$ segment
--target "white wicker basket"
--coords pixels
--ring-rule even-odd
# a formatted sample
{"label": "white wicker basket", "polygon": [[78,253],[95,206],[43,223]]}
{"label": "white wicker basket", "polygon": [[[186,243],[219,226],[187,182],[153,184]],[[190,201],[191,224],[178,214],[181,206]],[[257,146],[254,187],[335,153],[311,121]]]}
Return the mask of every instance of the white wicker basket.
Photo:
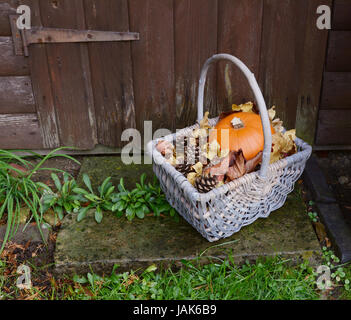
{"label": "white wicker basket", "polygon": [[[199,193],[188,181],[185,177],[166,161],[164,157],[155,149],[159,139],[150,142],[147,148],[153,159],[153,169],[170,204],[204,237],[211,242],[228,237],[237,232],[243,227],[252,223],[259,218],[266,218],[273,211],[283,206],[287,196],[294,189],[294,184],[304,171],[305,165],[312,152],[312,147],[297,137],[296,142],[298,153],[269,165],[272,141],[269,119],[265,102],[254,75],[239,59],[227,54],[219,54],[210,58],[205,64],[201,73],[198,98],[198,121],[203,118],[203,104],[204,90],[208,69],[213,62],[223,59],[233,62],[245,75],[254,93],[260,113],[263,127],[265,141],[262,162],[260,171],[251,173],[204,194]],[[199,123],[179,131],[176,135],[187,135],[195,128],[199,128]],[[175,133],[161,139],[172,142],[175,138]],[[218,118],[209,120],[211,125],[215,125]]]}

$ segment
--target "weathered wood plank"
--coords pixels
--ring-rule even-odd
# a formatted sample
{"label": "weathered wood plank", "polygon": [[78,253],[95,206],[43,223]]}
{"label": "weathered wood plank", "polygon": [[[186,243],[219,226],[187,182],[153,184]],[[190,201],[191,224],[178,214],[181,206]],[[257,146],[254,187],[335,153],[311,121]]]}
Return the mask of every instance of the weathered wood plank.
{"label": "weathered wood plank", "polygon": [[[306,9],[306,24],[303,33],[297,35],[304,38],[304,45],[301,49],[302,59],[302,63],[295,68],[300,70],[297,86],[298,88],[298,96],[295,128],[298,136],[311,144],[314,143],[318,117],[318,113],[322,84],[323,74],[327,44],[328,34],[328,30],[319,30],[316,26],[315,22],[316,16],[316,8],[322,4],[331,6],[332,0],[308,0]],[[285,77],[285,72],[278,77]]]}
{"label": "weathered wood plank", "polygon": [[351,30],[351,1],[349,0],[334,0],[333,16],[332,21],[332,29],[335,30]]}
{"label": "weathered wood plank", "polygon": [[[58,126],[58,122],[56,117],[53,93],[51,87],[51,80],[49,71],[47,54],[45,45],[39,45],[41,44],[29,47],[29,58],[31,76],[33,89],[40,126],[43,142],[45,148],[56,148],[60,146],[60,142]],[[32,13],[32,26],[42,26],[40,14],[39,0],[24,0],[22,3],[30,6]]]}
{"label": "weathered wood plank", "polygon": [[9,15],[14,14],[16,14],[16,9],[18,4],[18,0],[0,0],[0,36],[11,36],[11,31],[9,19]]}
{"label": "weathered wood plank", "polygon": [[5,115],[0,114],[0,133],[1,149],[39,149],[43,148],[42,140],[41,135],[38,119],[36,114],[3,114]]}
{"label": "weathered wood plank", "polygon": [[[351,71],[351,31],[330,31],[329,36],[329,41],[326,66],[326,71],[335,72],[339,71],[344,72]],[[350,17],[351,20],[351,14]]]}
{"label": "weathered wood plank", "polygon": [[328,109],[338,107],[347,108],[351,108],[351,72],[326,72],[324,75],[323,87],[322,91],[321,106],[322,109]]}
{"label": "weathered wood plank", "polygon": [[[219,7],[218,30],[218,52],[231,54],[242,60],[258,78],[259,74],[260,51],[261,45],[262,24],[263,14],[263,1],[259,0],[219,0]],[[218,77],[217,81],[218,95],[217,101],[219,109],[223,110],[230,110],[233,103],[238,104],[246,102],[250,100],[254,102],[254,96],[242,72],[235,66],[228,62],[220,62],[218,70]]]}
{"label": "weathered wood plank", "polygon": [[69,43],[92,42],[104,42],[125,41],[138,40],[139,38],[138,33],[120,32],[115,32],[91,30],[83,30],[56,28],[48,28],[44,29],[40,28],[34,28],[34,26],[30,32],[26,33],[26,39],[28,45],[32,44],[45,43]]}
{"label": "weathered wood plank", "polygon": [[[62,145],[73,146],[84,149],[92,149],[96,143],[95,131],[92,124],[95,122],[94,116],[91,112],[91,94],[86,86],[87,72],[82,54],[81,48],[85,44],[51,44],[46,47],[56,114],[60,135],[60,141]],[[40,2],[40,6],[42,21],[44,27],[62,28],[77,28],[82,24],[78,20],[82,19],[80,10],[82,1],[78,0],[71,1],[63,0],[51,2],[44,1]]]}
{"label": "weathered wood plank", "polygon": [[129,0],[130,28],[133,32],[140,32],[140,41],[133,41],[132,45],[133,72],[137,129],[142,129],[144,120],[153,120],[153,129],[163,128],[174,129],[175,123],[175,109],[174,105],[175,95],[174,72],[174,35],[173,0]]}
{"label": "weathered wood plank", "polygon": [[32,90],[31,81],[30,77],[26,76],[19,77],[0,77],[0,114],[4,114],[9,113],[13,114],[16,113],[31,113],[35,112],[35,104]]}
{"label": "weathered wood plank", "polygon": [[264,0],[264,13],[262,43],[260,73],[260,83],[268,106],[277,105],[277,114],[284,122],[287,128],[291,128],[295,127],[295,123],[298,100],[298,85],[303,76],[303,71],[301,67],[303,62],[304,32],[307,25],[307,9],[308,3],[304,0]]}
{"label": "weathered wood plank", "polygon": [[[97,107],[95,113],[97,123],[98,137],[99,143],[107,146],[114,147],[121,146],[121,135],[124,129],[136,127],[132,69],[131,50],[130,43],[114,42],[116,43],[99,43],[89,44],[89,51],[94,101]],[[88,28],[96,30],[115,31],[129,31],[129,27],[128,4],[127,0],[118,1],[110,0],[86,0],[85,5],[86,23]]]}
{"label": "weathered wood plank", "polygon": [[23,76],[29,74],[29,70],[28,61],[25,57],[21,56],[15,56],[14,51],[13,42],[11,37],[0,37],[0,76]]}
{"label": "weathered wood plank", "polygon": [[339,109],[341,110],[320,110],[319,115],[319,122],[316,141],[316,145],[350,145],[351,129],[351,110]]}
{"label": "weathered wood plank", "polygon": [[[207,59],[217,52],[217,0],[179,0],[175,2],[175,19],[174,23],[175,27],[175,67],[176,89],[176,125],[177,129],[194,124],[197,118],[197,95],[199,76],[203,65]],[[209,110],[212,116],[217,116],[216,95],[216,69],[215,67],[210,70],[206,85],[206,89],[204,101],[204,110]]]}
{"label": "weathered wood plank", "polygon": [[[94,101],[92,84],[91,79],[91,73],[89,57],[88,45],[87,43],[83,43],[79,45],[80,49],[81,58],[82,64],[81,62],[83,73],[84,85],[86,92],[86,107],[90,126],[92,142],[94,146],[98,143],[96,122]],[[83,0],[76,0],[77,2],[76,8],[77,18],[77,28],[81,30],[86,29],[85,13]]]}

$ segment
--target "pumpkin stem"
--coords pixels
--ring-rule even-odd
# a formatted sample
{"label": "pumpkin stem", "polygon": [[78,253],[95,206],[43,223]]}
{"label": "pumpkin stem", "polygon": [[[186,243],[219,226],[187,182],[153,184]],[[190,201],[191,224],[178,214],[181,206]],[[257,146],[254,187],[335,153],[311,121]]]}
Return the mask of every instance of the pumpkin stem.
{"label": "pumpkin stem", "polygon": [[231,122],[232,125],[234,129],[239,129],[244,128],[244,125],[241,119],[236,117],[234,117]]}

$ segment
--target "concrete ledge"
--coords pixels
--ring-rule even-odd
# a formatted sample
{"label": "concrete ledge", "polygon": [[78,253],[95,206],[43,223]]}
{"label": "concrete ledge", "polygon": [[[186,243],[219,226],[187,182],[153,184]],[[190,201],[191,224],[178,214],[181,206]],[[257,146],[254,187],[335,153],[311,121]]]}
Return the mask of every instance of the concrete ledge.
{"label": "concrete ledge", "polygon": [[323,224],[324,224],[330,237],[332,241],[335,245],[336,249],[341,261],[341,263],[345,263],[351,261],[351,233],[350,229],[345,221],[342,213],[338,204],[331,204],[317,203],[317,207],[319,211],[319,215]]}
{"label": "concrete ledge", "polygon": [[130,270],[143,270],[152,264],[167,266],[171,263],[176,266],[180,266],[182,260],[192,260],[204,252],[202,261],[207,262],[210,256],[213,260],[225,258],[230,252],[236,263],[240,264],[246,260],[253,261],[259,257],[280,255],[290,259],[294,262],[306,259],[313,265],[320,264],[321,248],[308,217],[304,203],[298,190],[289,195],[284,207],[274,212],[266,219],[260,219],[229,238],[217,242],[211,243],[206,240],[182,218],[179,223],[168,217],[161,218],[147,217],[143,220],[136,219],[130,223],[124,218],[118,219],[110,213],[106,213],[101,224],[95,222],[91,212],[89,217],[78,223],[75,215],[67,216],[57,237],[55,256],[55,271],[57,276],[64,274],[84,274],[90,271],[90,267],[99,274],[111,272],[114,264],[118,264],[120,272]]}
{"label": "concrete ledge", "polygon": [[327,183],[326,179],[323,172],[320,168],[316,159],[313,155],[306,165],[306,169],[304,175],[304,180],[306,184],[311,192],[312,196],[316,203],[322,223],[325,225],[327,232],[330,237],[342,264],[351,261],[351,231],[341,211],[336,199],[334,193]]}
{"label": "concrete ledge", "polygon": [[[20,224],[22,225],[19,225],[17,233],[12,237],[11,242],[21,244],[25,243],[29,241],[32,242],[39,243],[43,242],[42,236],[41,236],[37,226],[32,225],[28,225],[26,229],[23,232],[24,225]],[[5,226],[0,226],[0,245],[2,244],[6,231],[6,226],[4,225]],[[48,241],[49,235],[49,229],[45,228],[46,229],[42,228],[42,230],[45,241]]]}
{"label": "concrete ledge", "polygon": [[313,154],[307,163],[304,174],[304,180],[307,186],[312,193],[312,195],[316,202],[329,203],[335,203],[337,201],[332,189],[330,188],[324,175],[318,164],[318,162]]}

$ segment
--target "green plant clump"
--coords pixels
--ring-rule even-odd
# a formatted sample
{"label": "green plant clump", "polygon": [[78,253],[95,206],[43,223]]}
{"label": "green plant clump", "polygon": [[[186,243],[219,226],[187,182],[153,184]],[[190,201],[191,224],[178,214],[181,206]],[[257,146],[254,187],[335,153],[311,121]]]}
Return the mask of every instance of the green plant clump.
{"label": "green plant clump", "polygon": [[[146,174],[141,175],[140,183],[136,183],[136,188],[130,191],[125,188],[123,178],[119,182],[117,193],[109,176],[98,188],[98,192],[94,192],[89,176],[85,174],[83,178],[86,189],[80,188],[74,179],[64,171],[52,168],[42,168],[43,164],[49,159],[55,157],[64,157],[79,163],[76,159],[64,154],[57,154],[57,152],[67,148],[63,147],[50,152],[47,156],[43,157],[32,152],[28,152],[31,156],[40,157],[40,162],[34,167],[31,162],[13,152],[0,149],[0,219],[6,223],[7,227],[0,251],[4,249],[6,244],[18,230],[21,208],[29,208],[31,216],[24,228],[34,220],[39,228],[40,233],[44,239],[41,227],[43,216],[50,208],[61,221],[66,213],[77,213],[77,220],[80,221],[85,218],[89,210],[94,210],[96,223],[101,223],[103,216],[103,212],[113,212],[118,217],[126,216],[131,222],[135,217],[142,219],[147,215],[153,214],[157,216],[168,214],[178,220],[178,216],[175,210],[169,204],[156,179],[151,183],[146,183]],[[45,184],[33,180],[33,175],[40,170],[63,172],[63,184],[55,173],[50,174],[56,188],[55,191]]]}
{"label": "green plant clump", "polygon": [[146,174],[142,174],[140,183],[136,183],[136,188],[131,191],[126,190],[123,180],[122,178],[118,187],[120,192],[113,199],[114,204],[111,211],[117,212],[117,216],[122,216],[124,211],[128,220],[132,220],[136,217],[143,219],[148,214],[154,213],[155,216],[159,216],[163,213],[168,214],[172,217],[176,217],[176,212],[167,201],[158,183],[156,178],[153,183],[145,184]]}
{"label": "green plant clump", "polygon": [[[48,186],[40,182],[37,182],[32,179],[34,174],[39,170],[63,171],[51,168],[42,168],[43,164],[49,159],[55,157],[65,157],[79,163],[78,161],[67,155],[63,154],[57,154],[57,152],[68,148],[59,148],[54,150],[44,157],[32,152],[26,151],[30,155],[41,159],[37,165],[33,166],[31,162],[26,160],[26,156],[20,156],[13,152],[5,150],[0,150],[0,220],[4,220],[7,226],[4,238],[0,250],[2,252],[6,244],[18,230],[21,208],[25,207],[30,209],[31,216],[25,227],[34,220],[38,227],[40,233],[44,239],[41,226],[43,215],[43,208],[41,198],[44,191],[50,192],[51,190]],[[17,152],[24,151],[19,149]]]}
{"label": "green plant clump", "polygon": [[93,190],[89,176],[84,173],[83,178],[84,183],[88,189],[88,191],[81,188],[77,188],[73,189],[74,192],[84,198],[87,204],[87,206],[81,208],[78,213],[77,220],[80,221],[84,219],[89,210],[94,209],[95,213],[95,219],[97,223],[101,223],[103,216],[103,211],[113,211],[113,205],[112,200],[114,196],[114,192],[115,188],[110,181],[111,177],[107,178],[98,189],[97,195]]}
{"label": "green plant clump", "polygon": [[140,219],[144,219],[145,215],[152,214],[159,216],[162,214],[168,214],[178,220],[177,214],[167,201],[158,183],[156,178],[153,183],[145,183],[146,178],[146,174],[141,175],[140,183],[136,183],[136,188],[130,191],[125,188],[123,177],[120,181],[118,188],[118,192],[115,192],[115,188],[110,181],[112,177],[108,177],[98,188],[98,194],[93,191],[90,179],[87,174],[83,174],[83,181],[88,190],[76,187],[73,192],[84,198],[87,205],[79,209],[77,218],[78,222],[85,218],[89,210],[94,210],[96,222],[101,223],[103,216],[103,211],[112,212],[118,217],[125,215],[130,222],[136,217]]}
{"label": "green plant clump", "polygon": [[330,270],[331,272],[331,278],[328,283],[324,285],[329,287],[332,286],[336,287],[339,286],[343,286],[345,291],[351,291],[350,288],[350,281],[346,274],[346,269],[345,271],[344,265],[340,265],[340,260],[334,253],[334,252],[326,247],[322,248],[324,262]]}
{"label": "green plant clump", "polygon": [[63,174],[64,182],[65,183],[61,184],[60,180],[56,174],[52,172],[51,176],[57,190],[56,194],[49,186],[44,192],[42,199],[42,212],[45,213],[51,208],[61,221],[64,217],[64,213],[68,213],[77,212],[80,208],[82,202],[86,202],[85,198],[72,192],[78,186],[74,178],[70,179],[69,175],[66,173]]}

